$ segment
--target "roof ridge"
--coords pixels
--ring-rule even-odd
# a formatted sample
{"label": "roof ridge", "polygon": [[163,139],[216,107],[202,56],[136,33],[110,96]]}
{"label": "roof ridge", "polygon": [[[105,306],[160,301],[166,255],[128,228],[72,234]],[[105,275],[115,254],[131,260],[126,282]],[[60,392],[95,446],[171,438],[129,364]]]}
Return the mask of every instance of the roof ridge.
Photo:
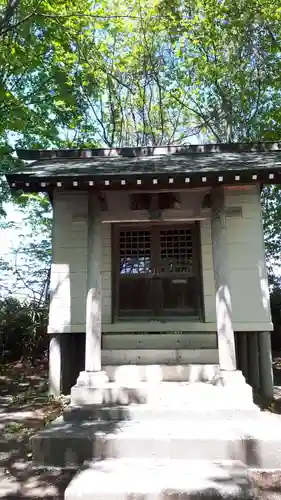
{"label": "roof ridge", "polygon": [[255,143],[231,143],[191,145],[171,146],[146,146],[140,147],[104,148],[58,149],[17,149],[16,151],[19,158],[23,160],[31,160],[65,158],[71,159],[99,157],[109,158],[116,157],[125,157],[129,158],[146,156],[171,155],[183,155],[211,153],[245,153],[270,152],[281,151],[281,142],[259,142]]}

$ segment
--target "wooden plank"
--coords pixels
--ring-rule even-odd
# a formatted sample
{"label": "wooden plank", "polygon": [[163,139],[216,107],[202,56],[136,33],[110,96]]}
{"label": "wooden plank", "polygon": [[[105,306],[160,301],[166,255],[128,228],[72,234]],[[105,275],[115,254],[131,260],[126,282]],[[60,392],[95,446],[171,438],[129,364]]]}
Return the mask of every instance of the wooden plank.
{"label": "wooden plank", "polygon": [[194,333],[196,334],[188,333],[179,334],[173,333],[160,333],[156,334],[150,333],[145,334],[137,333],[107,334],[103,334],[102,341],[102,345],[103,349],[170,349],[186,349],[217,348],[217,337],[216,333]]}

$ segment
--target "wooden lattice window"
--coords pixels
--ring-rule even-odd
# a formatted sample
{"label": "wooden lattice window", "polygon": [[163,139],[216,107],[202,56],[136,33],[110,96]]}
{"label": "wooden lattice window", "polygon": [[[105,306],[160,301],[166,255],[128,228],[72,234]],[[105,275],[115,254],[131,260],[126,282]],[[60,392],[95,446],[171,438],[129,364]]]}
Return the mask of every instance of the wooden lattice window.
{"label": "wooden lattice window", "polygon": [[120,275],[123,276],[145,274],[151,272],[151,232],[148,230],[121,230],[119,234],[119,245],[120,267]]}
{"label": "wooden lattice window", "polygon": [[166,274],[182,274],[193,276],[193,246],[192,229],[186,229],[182,228],[180,229],[160,229],[160,272]]}
{"label": "wooden lattice window", "polygon": [[115,318],[128,318],[132,319],[145,318],[151,319],[190,316],[199,317],[200,305],[199,253],[197,228],[196,224],[183,225],[179,226],[171,225],[153,224],[149,226],[116,226],[114,237],[114,247],[116,256],[114,273],[115,281],[114,294],[115,312]]}

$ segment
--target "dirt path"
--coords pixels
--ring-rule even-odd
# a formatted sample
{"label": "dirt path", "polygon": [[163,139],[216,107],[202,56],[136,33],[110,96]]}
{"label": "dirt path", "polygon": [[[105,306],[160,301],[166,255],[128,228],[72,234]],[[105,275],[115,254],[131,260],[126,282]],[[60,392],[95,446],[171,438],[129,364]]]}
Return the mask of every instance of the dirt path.
{"label": "dirt path", "polygon": [[0,379],[0,498],[7,499],[34,498],[55,499],[63,499],[64,491],[73,474],[68,472],[37,472],[31,468],[31,451],[29,447],[29,438],[36,430],[44,426],[61,413],[66,400],[56,401],[47,396],[47,367],[45,362],[40,362],[35,367],[28,366],[21,363],[10,364],[1,368]]}

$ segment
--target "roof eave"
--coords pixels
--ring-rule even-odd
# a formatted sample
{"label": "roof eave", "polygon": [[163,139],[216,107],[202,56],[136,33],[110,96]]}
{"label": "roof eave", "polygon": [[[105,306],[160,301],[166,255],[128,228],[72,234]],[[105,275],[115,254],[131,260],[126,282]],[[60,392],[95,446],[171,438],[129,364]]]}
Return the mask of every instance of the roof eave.
{"label": "roof eave", "polygon": [[184,172],[173,175],[172,172],[168,173],[130,174],[89,175],[73,175],[69,176],[63,175],[40,177],[32,177],[27,174],[19,174],[11,172],[6,175],[7,180],[11,189],[19,189],[29,192],[50,192],[56,188],[69,189],[85,189],[94,188],[100,190],[117,189],[121,190],[128,189],[161,189],[172,188],[183,189],[202,186],[209,186],[238,184],[281,184],[281,171],[272,169],[271,171],[262,169],[246,169],[244,170],[237,170],[213,171],[185,173]]}

